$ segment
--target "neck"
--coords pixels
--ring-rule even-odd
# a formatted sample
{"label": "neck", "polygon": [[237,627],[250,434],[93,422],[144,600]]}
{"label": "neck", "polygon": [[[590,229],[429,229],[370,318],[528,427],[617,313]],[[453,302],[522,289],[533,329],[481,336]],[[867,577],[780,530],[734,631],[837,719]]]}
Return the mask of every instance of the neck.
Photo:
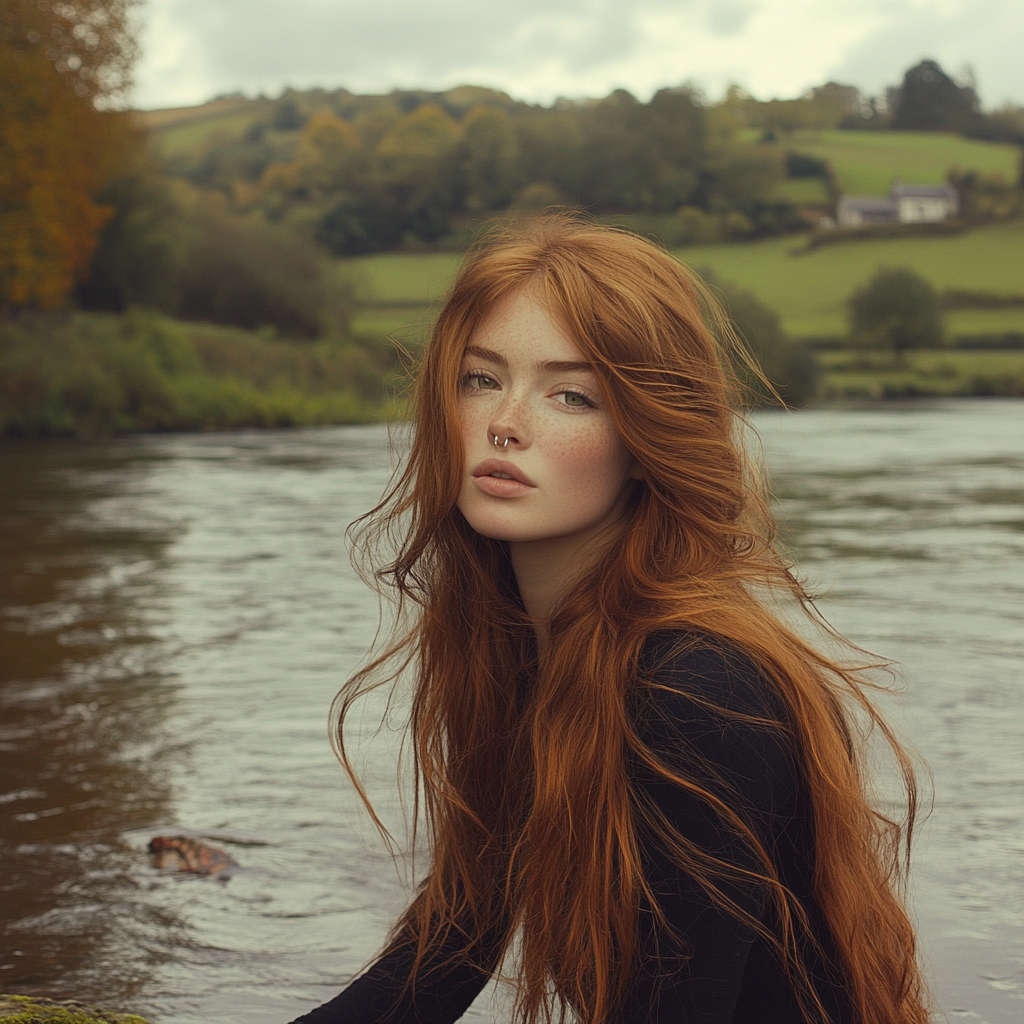
{"label": "neck", "polygon": [[521,598],[526,611],[534,621],[534,626],[541,649],[546,646],[550,635],[549,623],[562,599],[577,582],[598,562],[610,545],[616,541],[621,532],[621,524],[615,523],[582,535],[541,540],[509,543],[509,555]]}

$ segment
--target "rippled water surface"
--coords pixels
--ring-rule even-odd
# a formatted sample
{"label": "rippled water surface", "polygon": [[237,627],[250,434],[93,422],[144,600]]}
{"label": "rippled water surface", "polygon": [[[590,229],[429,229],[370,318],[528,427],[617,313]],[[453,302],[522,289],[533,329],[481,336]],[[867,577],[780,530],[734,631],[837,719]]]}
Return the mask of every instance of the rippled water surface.
{"label": "rippled water surface", "polygon": [[[162,1022],[282,1022],[332,994],[372,954],[403,901],[405,880],[384,853],[328,748],[326,720],[330,698],[366,654],[376,626],[377,606],[348,565],[345,525],[373,504],[391,471],[386,432],[381,427],[313,431],[150,437],[91,443],[30,442],[0,446],[0,643],[0,882],[2,886],[0,990],[83,997],[147,1013]],[[830,620],[860,644],[900,662],[906,691],[892,713],[934,772],[935,809],[921,833],[913,894],[938,1002],[950,1020],[1016,1024],[1024,1018],[1024,402],[961,403],[909,408],[761,416],[758,421],[787,537]],[[161,874],[149,865],[144,845],[161,832],[210,837],[244,866],[228,882]],[[394,729],[376,732],[372,713],[365,720],[364,760],[369,786],[394,822]],[[470,1013],[478,1020],[494,1016],[485,997]]]}

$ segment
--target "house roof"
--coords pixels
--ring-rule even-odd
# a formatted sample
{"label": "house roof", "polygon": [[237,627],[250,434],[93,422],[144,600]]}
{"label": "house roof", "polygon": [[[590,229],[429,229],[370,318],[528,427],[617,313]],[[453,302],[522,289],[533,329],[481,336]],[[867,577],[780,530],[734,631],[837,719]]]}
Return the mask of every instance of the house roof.
{"label": "house roof", "polygon": [[896,200],[904,198],[924,198],[957,200],[957,195],[955,189],[948,185],[939,186],[925,185],[914,185],[894,184],[890,192],[891,199]]}
{"label": "house roof", "polygon": [[862,212],[894,212],[895,206],[893,199],[870,197],[843,196],[840,200],[840,205],[847,209],[853,209]]}

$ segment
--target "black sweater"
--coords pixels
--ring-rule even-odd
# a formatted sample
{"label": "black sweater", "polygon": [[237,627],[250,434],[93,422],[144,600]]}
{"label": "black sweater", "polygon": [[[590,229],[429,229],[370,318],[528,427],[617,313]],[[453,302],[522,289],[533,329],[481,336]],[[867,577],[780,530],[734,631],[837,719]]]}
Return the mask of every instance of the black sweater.
{"label": "black sweater", "polygon": [[[633,712],[639,735],[663,763],[717,796],[744,819],[773,858],[780,879],[808,913],[813,940],[802,943],[803,960],[833,1024],[851,1024],[852,1016],[833,944],[812,894],[813,832],[810,810],[784,724],[786,716],[772,685],[740,654],[726,653],[721,645],[679,635],[657,634],[645,645],[641,674],[657,685],[637,688]],[[649,909],[640,916],[641,966],[615,1024],[804,1024],[794,993],[771,944],[732,915],[718,908],[691,878],[674,865],[653,836],[643,836],[646,876],[673,931],[685,941],[685,947],[656,927]],[[420,970],[413,998],[400,992],[410,970],[411,956],[401,949],[380,959],[333,1000],[298,1018],[295,1024],[449,1024],[459,1019],[482,989],[496,965],[488,951],[499,945],[482,939],[477,963]],[[632,772],[637,800],[660,810],[671,824],[698,848],[737,867],[761,871],[752,853],[702,800],[637,765]],[[773,930],[774,913],[763,892],[750,886],[718,883],[744,910]],[[455,950],[440,953],[439,964]]]}

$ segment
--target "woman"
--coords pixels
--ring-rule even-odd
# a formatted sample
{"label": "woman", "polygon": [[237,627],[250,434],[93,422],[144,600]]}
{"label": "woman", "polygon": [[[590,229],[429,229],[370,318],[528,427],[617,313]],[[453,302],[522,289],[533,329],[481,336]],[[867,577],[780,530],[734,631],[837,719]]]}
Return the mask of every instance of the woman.
{"label": "woman", "polygon": [[[397,536],[397,555],[378,575],[415,614],[382,656],[339,694],[339,747],[345,713],[388,664],[413,665],[418,675],[411,723],[423,815],[431,840],[432,868],[378,960],[336,999],[299,1019],[310,1024],[457,1020],[499,965],[514,985],[517,1020],[727,1024],[924,1024],[927,1018],[911,926],[895,890],[915,804],[908,761],[874,710],[857,675],[810,646],[775,611],[781,595],[811,605],[774,547],[772,521],[740,447],[736,379],[730,366],[743,353],[714,304],[676,261],[643,239],[563,215],[489,235],[467,259],[433,331],[417,383],[415,440],[401,481],[368,518],[368,549]],[[872,726],[890,740],[908,783],[907,832],[868,806],[861,774],[861,731]]]}

